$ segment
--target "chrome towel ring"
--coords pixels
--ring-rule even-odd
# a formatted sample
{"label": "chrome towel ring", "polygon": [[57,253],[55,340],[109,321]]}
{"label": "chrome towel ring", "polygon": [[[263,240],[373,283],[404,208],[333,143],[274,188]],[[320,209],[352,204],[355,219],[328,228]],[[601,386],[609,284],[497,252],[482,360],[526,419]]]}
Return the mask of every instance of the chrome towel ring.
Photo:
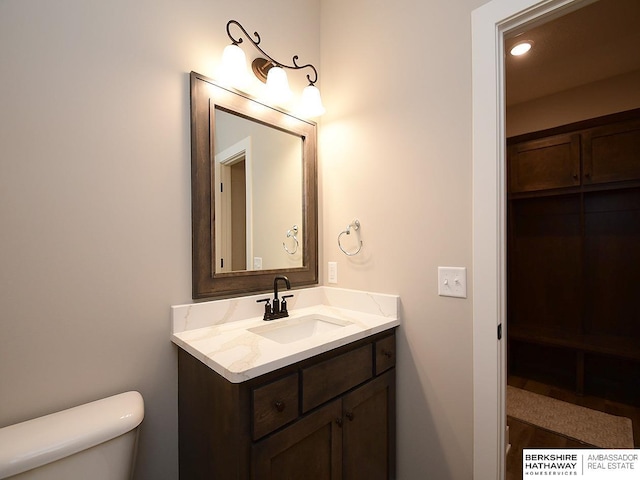
{"label": "chrome towel ring", "polygon": [[345,255],[349,256],[353,256],[359,253],[363,245],[362,241],[359,237],[360,233],[357,233],[358,239],[358,249],[352,252],[349,252],[344,249],[341,244],[341,238],[343,234],[350,235],[352,227],[354,231],[358,232],[360,227],[360,223],[358,219],[353,220],[346,228],[346,230],[342,231],[338,236],[338,245],[341,250]]}
{"label": "chrome towel ring", "polygon": [[286,236],[288,238],[293,238],[294,242],[294,246],[293,251],[290,251],[287,247],[285,243],[284,241],[283,243],[283,247],[286,252],[290,255],[294,255],[297,251],[299,246],[299,242],[297,238],[298,230],[299,232],[297,224],[294,224],[291,229],[288,230]]}

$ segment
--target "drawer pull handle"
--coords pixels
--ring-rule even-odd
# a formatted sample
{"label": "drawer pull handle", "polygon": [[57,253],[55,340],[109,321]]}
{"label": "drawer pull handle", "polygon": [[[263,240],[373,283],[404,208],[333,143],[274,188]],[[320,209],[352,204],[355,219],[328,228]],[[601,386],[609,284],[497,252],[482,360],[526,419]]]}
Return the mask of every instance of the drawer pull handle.
{"label": "drawer pull handle", "polygon": [[386,350],[382,350],[382,355],[386,356],[384,357],[391,358],[393,355],[394,354],[390,351]]}
{"label": "drawer pull handle", "polygon": [[353,421],[354,417],[354,416],[353,412],[348,412],[346,413],[346,417],[347,417],[349,421]]}
{"label": "drawer pull handle", "polygon": [[286,406],[284,402],[282,401],[276,401],[274,404],[275,407],[278,412],[283,412]]}

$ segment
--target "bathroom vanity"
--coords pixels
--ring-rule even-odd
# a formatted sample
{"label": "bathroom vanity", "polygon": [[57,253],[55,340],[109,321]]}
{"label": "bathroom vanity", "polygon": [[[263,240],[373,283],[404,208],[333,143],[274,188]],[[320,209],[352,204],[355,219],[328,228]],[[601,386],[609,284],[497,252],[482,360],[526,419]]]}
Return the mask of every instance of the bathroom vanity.
{"label": "bathroom vanity", "polygon": [[[316,124],[266,105],[192,71],[191,88],[193,299],[235,295],[240,297],[172,307],[172,341],[178,346],[179,386],[179,458],[181,479],[387,479],[395,477],[395,330],[399,324],[397,296],[324,287],[299,288],[318,283]],[[244,296],[252,292],[265,292],[274,283],[273,305],[267,303],[267,294]],[[279,300],[277,294],[279,278],[290,291]],[[250,218],[270,218],[267,228]],[[241,215],[247,210],[241,205],[252,205],[252,215]],[[230,182],[230,168],[235,167],[236,181]],[[273,183],[279,188],[259,188]],[[234,231],[245,232],[231,238]]]}
{"label": "bathroom vanity", "polygon": [[[258,317],[236,320],[260,296],[174,307],[174,331],[172,339],[179,347],[179,439],[180,477],[186,479],[234,478],[241,479],[295,478],[314,479],[395,479],[395,386],[396,338],[398,297],[318,287],[295,291],[289,318],[267,322]],[[203,327],[207,317],[229,320]],[[193,313],[215,307],[221,310],[216,314]]]}

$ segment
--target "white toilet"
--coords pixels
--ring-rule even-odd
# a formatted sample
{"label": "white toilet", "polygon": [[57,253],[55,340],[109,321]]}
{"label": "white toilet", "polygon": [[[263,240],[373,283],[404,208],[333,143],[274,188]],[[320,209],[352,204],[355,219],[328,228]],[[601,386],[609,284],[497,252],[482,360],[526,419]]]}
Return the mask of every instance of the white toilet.
{"label": "white toilet", "polygon": [[139,392],[131,391],[17,424],[0,428],[0,479],[23,480],[128,480],[132,478],[135,462],[138,428],[144,417],[144,402]]}

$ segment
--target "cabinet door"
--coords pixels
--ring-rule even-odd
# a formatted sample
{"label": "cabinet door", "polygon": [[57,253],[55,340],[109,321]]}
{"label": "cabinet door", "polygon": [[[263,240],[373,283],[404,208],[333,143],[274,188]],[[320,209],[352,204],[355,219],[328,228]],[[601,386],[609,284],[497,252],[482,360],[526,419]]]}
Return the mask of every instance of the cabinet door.
{"label": "cabinet door", "polygon": [[580,185],[580,135],[575,133],[570,135],[559,135],[542,139],[519,143],[511,146],[508,151],[508,158],[510,182],[509,187],[511,193],[517,193],[575,186]]}
{"label": "cabinet door", "polygon": [[391,370],[345,396],[343,400],[344,425],[343,440],[343,468],[344,480],[387,480],[395,477],[395,370]]}
{"label": "cabinet door", "polygon": [[341,401],[337,400],[308,415],[284,429],[253,445],[253,458],[252,479],[257,480],[338,480],[342,478],[342,417]]}
{"label": "cabinet door", "polygon": [[615,124],[592,129],[584,133],[584,183],[600,183],[640,179],[640,119],[630,122]]}

